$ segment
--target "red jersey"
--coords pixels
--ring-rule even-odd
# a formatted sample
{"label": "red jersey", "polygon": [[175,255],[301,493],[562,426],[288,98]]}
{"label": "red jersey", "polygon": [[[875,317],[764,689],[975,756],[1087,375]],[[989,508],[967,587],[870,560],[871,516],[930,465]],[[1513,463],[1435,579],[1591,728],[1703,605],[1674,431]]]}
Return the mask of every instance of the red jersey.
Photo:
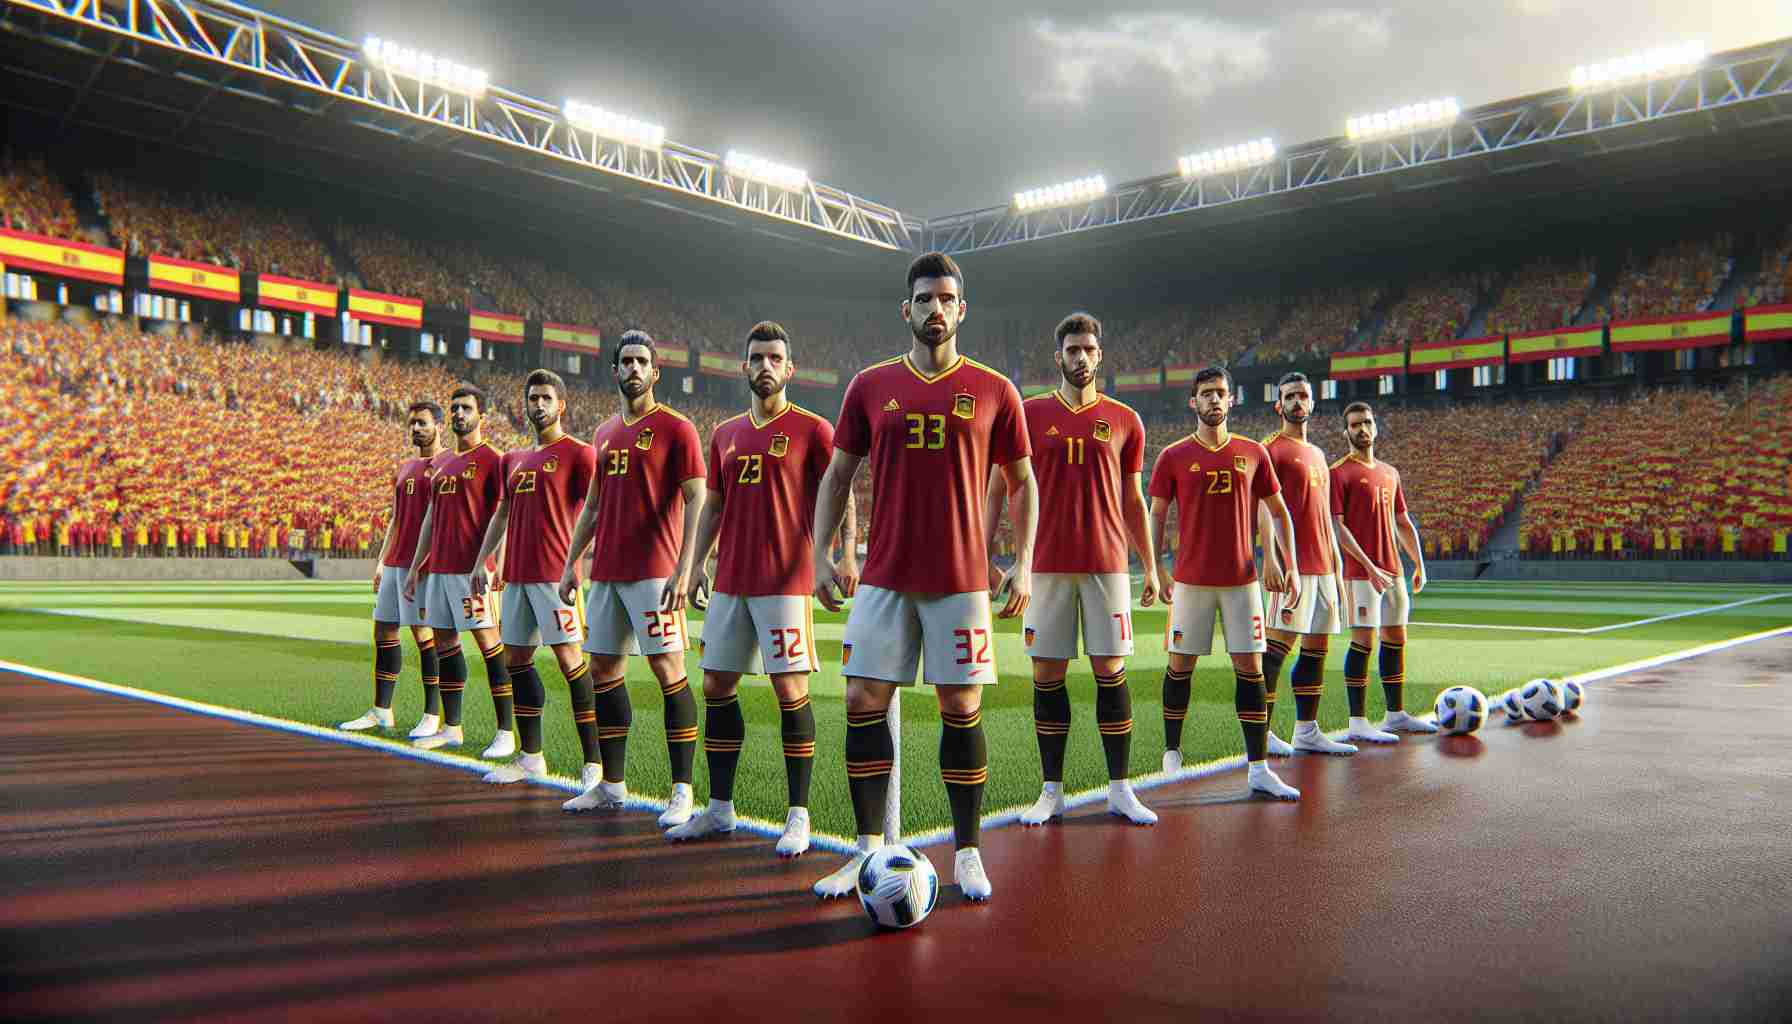
{"label": "red jersey", "polygon": [[513,450],[503,456],[504,496],[508,506],[504,577],[509,582],[557,582],[567,564],[571,533],[595,472],[596,456],[592,448],[568,434],[544,446]]}
{"label": "red jersey", "polygon": [[1142,472],[1144,439],[1143,424],[1134,409],[1103,395],[1080,407],[1070,407],[1059,391],[1023,403],[1038,489],[1040,513],[1033,570],[1043,573],[1123,573],[1128,569],[1128,544],[1121,510],[1130,475]]}
{"label": "red jersey", "polygon": [[1030,454],[1022,405],[1016,387],[998,372],[961,356],[951,367],[931,376],[924,375],[904,356],[870,366],[855,376],[845,396],[835,437],[836,449],[870,458],[873,501],[871,529],[863,582],[889,590],[917,593],[962,593],[988,588],[987,548],[983,522],[987,483],[992,467],[1007,465]]}
{"label": "red jersey", "polygon": [[1264,443],[1292,520],[1297,554],[1297,568],[1301,575],[1325,575],[1334,573],[1329,502],[1330,487],[1328,466],[1322,449],[1315,445],[1290,438],[1278,432]]}
{"label": "red jersey", "polygon": [[433,490],[431,485],[442,462],[452,457],[451,452],[441,452],[429,459],[415,457],[408,459],[399,467],[394,482],[395,533],[391,547],[382,565],[407,569],[412,563],[423,519],[430,506]]}
{"label": "red jersey", "polygon": [[592,443],[600,477],[593,561],[590,577],[592,581],[626,582],[673,576],[682,537],[684,504],[681,483],[705,476],[700,439],[692,422],[664,405],[657,405],[636,420],[617,413],[598,427]]}
{"label": "red jersey", "polygon": [[720,423],[714,432],[709,448],[708,489],[721,504],[718,565],[715,590],[737,596],[808,595],[813,587],[812,532],[818,489],[832,455],[834,432],[830,422],[792,404],[762,424],[751,411]]}
{"label": "red jersey", "polygon": [[[1345,525],[1370,560],[1385,571],[1398,574],[1402,572],[1394,531],[1394,514],[1406,514],[1407,507],[1398,471],[1385,462],[1377,461],[1372,467],[1353,453],[1331,464],[1331,514],[1343,517]],[[1368,579],[1368,570],[1354,558],[1345,556],[1343,575],[1344,579]]]}
{"label": "red jersey", "polygon": [[1178,510],[1179,544],[1172,578],[1190,586],[1233,587],[1248,584],[1257,579],[1252,543],[1257,502],[1280,492],[1280,485],[1271,467],[1269,453],[1258,442],[1232,434],[1216,448],[1209,448],[1194,434],[1163,449],[1155,466],[1149,489],[1151,497],[1174,500]]}
{"label": "red jersey", "polygon": [[430,573],[453,574],[471,573],[487,527],[503,492],[502,455],[486,441],[470,449],[454,452],[437,466],[431,505],[431,545],[424,568]]}

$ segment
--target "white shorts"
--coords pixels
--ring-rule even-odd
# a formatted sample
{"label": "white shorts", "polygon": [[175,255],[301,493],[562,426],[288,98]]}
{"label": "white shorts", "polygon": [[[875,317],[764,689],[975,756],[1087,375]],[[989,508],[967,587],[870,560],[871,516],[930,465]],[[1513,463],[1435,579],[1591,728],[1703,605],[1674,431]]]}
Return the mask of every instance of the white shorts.
{"label": "white shorts", "polygon": [[384,623],[397,623],[406,627],[426,625],[423,601],[425,594],[419,593],[415,601],[407,601],[403,595],[403,580],[407,569],[382,565],[380,580],[373,617],[374,621]]}
{"label": "white shorts", "polygon": [[425,609],[426,624],[433,628],[457,631],[494,628],[497,624],[496,605],[490,593],[476,597],[472,595],[470,584],[471,574],[447,574],[429,573],[425,578],[421,603]]}
{"label": "white shorts", "polygon": [[621,582],[593,582],[587,592],[586,638],[582,648],[587,653],[610,656],[641,654],[650,656],[684,651],[687,647],[686,613],[661,611],[660,602],[667,578]]}
{"label": "white shorts", "polygon": [[1266,649],[1260,583],[1253,581],[1237,587],[1203,587],[1174,582],[1171,611],[1166,624],[1166,647],[1171,653],[1197,656],[1210,654],[1216,618],[1222,623],[1228,653],[1263,653]]}
{"label": "white shorts", "polygon": [[1090,657],[1130,656],[1135,652],[1132,635],[1130,577],[1127,573],[1096,574],[1042,573],[1033,575],[1032,599],[1023,616],[1023,635],[1028,653],[1032,658],[1066,660],[1077,658],[1079,625],[1083,648]]}
{"label": "white shorts", "polygon": [[1286,592],[1268,594],[1267,622],[1269,629],[1305,635],[1339,633],[1341,626],[1338,589],[1339,577],[1334,573],[1321,576],[1301,576],[1301,592],[1297,601],[1289,605]]}
{"label": "white shorts", "polygon": [[501,606],[501,639],[505,645],[534,646],[579,643],[583,640],[582,617],[579,607],[560,601],[557,583],[537,582],[507,583],[502,593]]}
{"label": "white shorts", "polygon": [[715,672],[771,675],[814,672],[820,668],[814,650],[811,598],[806,595],[759,595],[743,597],[717,592],[705,613],[700,643],[702,669]]}
{"label": "white shorts", "polygon": [[1410,602],[1406,582],[1403,576],[1396,574],[1394,583],[1378,595],[1369,580],[1346,580],[1347,616],[1351,628],[1405,627],[1408,622]]}
{"label": "white shorts", "polygon": [[861,584],[854,597],[843,639],[842,668],[844,675],[913,686],[918,668],[923,669],[923,681],[932,685],[994,684],[997,680],[995,638],[991,623],[988,593],[982,590],[947,594],[906,593]]}

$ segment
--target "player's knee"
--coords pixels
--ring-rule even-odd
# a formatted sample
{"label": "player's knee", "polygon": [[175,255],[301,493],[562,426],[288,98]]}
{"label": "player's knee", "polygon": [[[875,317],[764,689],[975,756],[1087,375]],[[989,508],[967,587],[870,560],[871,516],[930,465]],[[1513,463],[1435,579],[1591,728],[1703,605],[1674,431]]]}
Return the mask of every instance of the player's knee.
{"label": "player's knee", "polygon": [[535,646],[506,645],[507,664],[514,667],[528,665],[534,660]]}
{"label": "player's knee", "polygon": [[956,714],[968,714],[981,709],[981,686],[965,685],[941,685],[935,687],[936,695],[941,711]]}
{"label": "player's knee", "polygon": [[1354,643],[1372,648],[1376,641],[1376,630],[1372,628],[1353,628],[1351,632],[1351,638]]}
{"label": "player's knee", "polygon": [[433,644],[435,637],[434,632],[430,627],[424,626],[412,626],[413,639],[419,647]]}
{"label": "player's knee", "polygon": [[1117,656],[1095,657],[1091,656],[1089,660],[1092,673],[1098,676],[1111,676],[1124,668],[1124,658]]}
{"label": "player's knee", "polygon": [[846,711],[856,714],[886,710],[890,704],[894,689],[894,685],[868,680],[848,679],[845,697]]}
{"label": "player's knee", "polygon": [[738,673],[706,672],[703,678],[703,693],[706,699],[717,699],[729,697],[737,692],[740,677]]}
{"label": "player's knee", "polygon": [[376,640],[380,642],[389,642],[396,641],[399,636],[399,627],[397,623],[391,623],[376,621],[374,625],[374,635]]}
{"label": "player's knee", "polygon": [[1060,680],[1065,678],[1068,672],[1068,661],[1063,659],[1033,658],[1033,678],[1035,682]]}
{"label": "player's knee", "polygon": [[1262,669],[1261,655],[1256,653],[1235,653],[1230,656],[1236,672],[1245,675],[1261,673]]}
{"label": "player's knee", "polygon": [[647,660],[650,670],[662,684],[669,684],[686,677],[683,652],[672,652],[670,653],[648,656]]}
{"label": "player's knee", "polygon": [[1398,644],[1405,644],[1407,637],[1407,632],[1405,627],[1384,627],[1381,631],[1381,638],[1385,641]]}
{"label": "player's knee", "polygon": [[[610,655],[594,655],[590,656],[590,671],[593,679],[611,680],[623,674],[625,670],[625,657]],[[576,669],[576,663],[569,667],[563,659],[562,668],[570,673],[570,669]]]}
{"label": "player's knee", "polygon": [[1329,651],[1329,638],[1321,633],[1302,638],[1300,646],[1303,653],[1324,654]]}
{"label": "player's knee", "polygon": [[805,672],[775,674],[771,676],[771,684],[778,701],[787,703],[807,695],[809,691],[809,674]]}
{"label": "player's knee", "polygon": [[1168,668],[1172,671],[1179,673],[1191,673],[1195,670],[1196,656],[1171,652],[1168,656]]}

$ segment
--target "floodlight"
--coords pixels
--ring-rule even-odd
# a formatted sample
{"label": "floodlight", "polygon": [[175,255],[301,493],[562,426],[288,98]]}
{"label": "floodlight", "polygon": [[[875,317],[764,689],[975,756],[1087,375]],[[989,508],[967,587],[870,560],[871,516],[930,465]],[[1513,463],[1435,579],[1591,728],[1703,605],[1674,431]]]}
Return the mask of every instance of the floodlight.
{"label": "floodlight", "polygon": [[1180,158],[1178,165],[1183,176],[1191,177],[1240,169],[1273,161],[1276,155],[1274,143],[1268,138],[1261,138],[1243,143],[1226,146]]}
{"label": "floodlight", "polygon": [[1574,67],[1570,77],[1571,85],[1577,92],[1630,83],[1664,75],[1684,73],[1704,62],[1706,50],[1702,42],[1693,41],[1631,54],[1594,64]]}
{"label": "floodlight", "polygon": [[476,97],[482,95],[488,87],[488,73],[448,59],[400,46],[392,41],[369,35],[364,40],[363,51],[369,62],[388,71],[448,90]]}
{"label": "floodlight", "polygon": [[1364,138],[1438,127],[1456,120],[1460,114],[1460,108],[1455,99],[1431,99],[1424,102],[1405,105],[1385,111],[1351,117],[1346,120],[1346,137],[1352,141]]}
{"label": "floodlight", "polygon": [[736,151],[730,151],[724,163],[727,173],[739,177],[747,178],[790,190],[799,190],[805,187],[809,179],[806,171],[787,165]]}

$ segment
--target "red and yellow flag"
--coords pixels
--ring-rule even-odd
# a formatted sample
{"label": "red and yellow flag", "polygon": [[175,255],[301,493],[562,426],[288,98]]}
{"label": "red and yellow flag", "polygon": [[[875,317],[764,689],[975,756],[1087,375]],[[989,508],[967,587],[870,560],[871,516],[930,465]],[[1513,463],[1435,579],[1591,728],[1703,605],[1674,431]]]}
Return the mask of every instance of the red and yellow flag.
{"label": "red and yellow flag", "polygon": [[740,360],[724,354],[701,352],[699,356],[699,373],[725,377],[738,376],[740,372]]}
{"label": "red and yellow flag", "polygon": [[1610,323],[1612,350],[1617,351],[1661,351],[1725,345],[1730,342],[1732,312],[1726,310],[1695,314]]}
{"label": "red and yellow flag", "polygon": [[1162,373],[1156,370],[1117,374],[1114,379],[1114,389],[1119,392],[1154,390],[1162,388]]}
{"label": "red and yellow flag", "polygon": [[1480,337],[1412,345],[1408,362],[1408,373],[1417,373],[1501,363],[1505,355],[1505,341],[1503,337]]}
{"label": "red and yellow flag", "polygon": [[1565,327],[1509,335],[1509,362],[1516,364],[1547,360],[1559,357],[1593,357],[1602,354],[1602,329],[1598,324],[1580,327]]}
{"label": "red and yellow flag", "polygon": [[838,385],[839,377],[836,371],[829,369],[803,367],[799,366],[793,376],[798,383],[814,386],[827,387],[834,387]]}
{"label": "red and yellow flag", "polygon": [[417,328],[421,326],[422,303],[419,299],[356,289],[349,289],[348,312],[357,320],[403,327]]}
{"label": "red and yellow flag", "polygon": [[339,290],[333,285],[267,274],[257,275],[257,305],[302,313],[307,312],[320,316],[335,316],[338,310]]}
{"label": "red and yellow flag", "polygon": [[212,264],[192,261],[153,254],[148,260],[149,283],[153,290],[221,301],[240,302],[240,276],[237,270]]}
{"label": "red and yellow flag", "polygon": [[656,357],[658,364],[664,367],[687,368],[691,365],[690,350],[682,346],[670,344],[656,345]]}
{"label": "red and yellow flag", "polygon": [[119,250],[85,244],[0,227],[0,259],[16,270],[34,270],[57,276],[80,279],[115,285],[123,284],[124,254]]}
{"label": "red and yellow flag", "polygon": [[1774,305],[1748,308],[1745,312],[1744,337],[1750,342],[1764,342],[1782,340],[1792,340],[1792,305]]}
{"label": "red and yellow flag", "polygon": [[511,344],[521,344],[524,339],[524,320],[520,317],[506,314],[474,309],[469,311],[469,333],[472,337],[488,341]]}
{"label": "red and yellow flag", "polygon": [[1331,358],[1330,376],[1335,379],[1356,379],[1395,375],[1404,372],[1406,351],[1403,346],[1384,349],[1347,353],[1334,353]]}
{"label": "red and yellow flag", "polygon": [[543,323],[543,343],[545,347],[558,350],[584,354],[598,354],[601,350],[601,332],[596,328],[548,322]]}

